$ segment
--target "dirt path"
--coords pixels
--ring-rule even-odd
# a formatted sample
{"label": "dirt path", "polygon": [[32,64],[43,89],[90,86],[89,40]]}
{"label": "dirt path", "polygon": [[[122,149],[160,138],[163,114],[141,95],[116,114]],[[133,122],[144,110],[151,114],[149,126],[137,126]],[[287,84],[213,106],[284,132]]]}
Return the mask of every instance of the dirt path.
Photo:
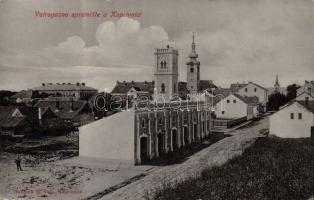
{"label": "dirt path", "polygon": [[195,154],[185,162],[181,164],[163,167],[155,171],[143,178],[102,197],[103,200],[122,199],[127,199],[131,200],[140,199],[144,199],[148,197],[152,198],[153,191],[161,187],[165,184],[171,184],[182,181],[192,176],[198,176],[203,169],[212,166],[223,164],[233,157],[241,155],[245,149],[252,145],[258,137],[264,137],[264,135],[259,134],[259,130],[270,127],[269,126],[268,118],[265,118],[245,128],[244,128],[227,133],[233,135],[233,136],[225,138]]}

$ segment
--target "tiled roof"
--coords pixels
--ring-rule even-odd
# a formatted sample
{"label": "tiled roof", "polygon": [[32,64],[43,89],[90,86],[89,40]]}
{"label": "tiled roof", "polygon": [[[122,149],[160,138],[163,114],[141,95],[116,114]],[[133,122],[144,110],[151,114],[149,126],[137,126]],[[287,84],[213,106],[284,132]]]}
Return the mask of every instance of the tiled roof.
{"label": "tiled roof", "polygon": [[91,87],[87,86],[86,86],[82,84],[70,84],[66,83],[58,84],[48,84],[50,83],[37,87],[33,88],[33,90],[38,91],[54,91],[58,90],[63,91],[73,91],[78,90],[76,91],[88,90],[92,90],[96,91],[97,90]]}
{"label": "tiled roof", "polygon": [[135,90],[140,91],[144,91],[149,93],[152,94],[154,93],[154,82],[147,82],[143,81],[145,82],[117,82],[116,86],[113,89],[111,93],[118,94],[127,94],[128,91],[133,87]]}
{"label": "tiled roof", "polygon": [[6,128],[11,128],[20,126],[26,123],[26,118],[24,117],[12,117],[8,118],[0,120],[0,126]]}
{"label": "tiled roof", "polygon": [[240,95],[236,93],[234,94],[232,94],[247,104],[257,104],[258,102],[258,97],[254,96],[253,97],[249,97],[245,96],[245,97]]}
{"label": "tiled roof", "polygon": [[[39,100],[35,105],[35,107],[47,107],[51,109],[56,115],[62,119],[72,119],[78,115],[82,109],[86,106],[87,106],[89,110],[90,108],[85,101],[64,101],[46,100]],[[57,104],[59,104],[59,109],[57,109]],[[73,106],[72,104],[73,102]]]}
{"label": "tiled roof", "polygon": [[305,102],[307,101],[297,101],[297,102],[307,109],[309,111],[313,113],[314,113],[314,101],[312,100],[308,100],[310,101]]}
{"label": "tiled roof", "polygon": [[216,85],[211,82],[213,81],[205,80],[200,80],[200,84],[199,87],[200,91],[203,91],[207,89],[214,89],[218,87]]}
{"label": "tiled roof", "polygon": [[232,84],[230,85],[230,89],[232,92],[236,92],[243,87],[247,85],[247,83],[234,83],[236,84]]}
{"label": "tiled roof", "polygon": [[253,82],[250,82],[246,83],[238,83],[232,84],[231,83],[230,88],[232,92],[236,92],[240,89],[244,87],[249,84],[252,84],[256,86],[265,90],[267,90],[267,89]]}
{"label": "tiled roof", "polygon": [[224,97],[228,96],[231,92],[232,91],[228,88],[217,88],[219,89],[215,89],[213,92],[213,93],[215,96],[220,95],[224,96]]}

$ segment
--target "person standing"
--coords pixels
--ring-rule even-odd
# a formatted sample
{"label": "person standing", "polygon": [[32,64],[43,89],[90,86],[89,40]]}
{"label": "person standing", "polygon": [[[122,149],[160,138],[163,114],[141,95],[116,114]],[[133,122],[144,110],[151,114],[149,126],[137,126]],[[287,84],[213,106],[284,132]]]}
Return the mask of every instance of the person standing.
{"label": "person standing", "polygon": [[23,171],[21,167],[21,159],[18,155],[18,157],[15,161],[17,167],[17,171]]}

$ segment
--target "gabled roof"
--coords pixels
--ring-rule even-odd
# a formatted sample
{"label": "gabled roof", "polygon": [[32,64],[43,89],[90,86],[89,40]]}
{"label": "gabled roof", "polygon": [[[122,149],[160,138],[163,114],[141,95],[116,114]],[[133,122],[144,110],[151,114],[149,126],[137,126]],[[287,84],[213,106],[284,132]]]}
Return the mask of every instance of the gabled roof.
{"label": "gabled roof", "polygon": [[258,104],[258,97],[245,97],[240,95],[236,93],[232,93],[228,94],[227,96],[225,96],[222,98],[218,96],[215,96],[213,101],[214,105],[218,103],[222,100],[226,98],[231,95],[235,96],[237,98],[242,101],[246,104]]}
{"label": "gabled roof", "polygon": [[208,80],[200,80],[199,89],[201,91],[203,91],[207,89],[214,89],[218,87],[214,84],[213,83],[212,81]]}
{"label": "gabled roof", "polygon": [[33,91],[31,90],[23,90],[11,96],[11,98],[15,99],[20,98],[20,99],[31,98],[33,97]]}
{"label": "gabled roof", "polygon": [[314,100],[311,100],[307,101],[296,101],[309,111],[313,113],[314,113]]}
{"label": "gabled roof", "polygon": [[111,93],[116,94],[127,94],[127,93],[132,87],[138,91],[144,91],[149,93],[152,94],[154,93],[154,82],[149,82],[146,81],[142,82],[117,82],[117,83],[113,89]]}
{"label": "gabled roof", "polygon": [[255,86],[265,90],[267,91],[267,89],[255,83],[250,81],[251,82],[245,83],[241,83],[231,84],[230,88],[232,92],[236,92],[242,88],[250,84],[256,85]]}
{"label": "gabled roof", "polygon": [[[92,112],[86,101],[68,101],[48,100],[39,100],[35,105],[35,107],[47,107],[51,109],[56,115],[62,119],[72,119],[75,117],[86,107]],[[59,103],[59,108],[57,108],[57,106]]]}
{"label": "gabled roof", "polygon": [[217,88],[219,89],[215,89],[213,92],[213,94],[217,96],[217,95],[221,95],[225,97],[229,95],[230,93],[231,95],[231,89],[227,88]]}

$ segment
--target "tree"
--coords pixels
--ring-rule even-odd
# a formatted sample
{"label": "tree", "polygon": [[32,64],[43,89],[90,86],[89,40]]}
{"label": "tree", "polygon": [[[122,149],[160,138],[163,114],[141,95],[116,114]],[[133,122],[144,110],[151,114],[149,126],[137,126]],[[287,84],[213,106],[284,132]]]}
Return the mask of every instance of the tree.
{"label": "tree", "polygon": [[301,88],[300,87],[299,85],[295,84],[290,84],[292,85],[288,85],[287,88],[287,93],[286,98],[287,96],[287,101],[291,101],[292,99],[296,98],[297,93],[297,89]]}
{"label": "tree", "polygon": [[288,102],[287,98],[284,94],[280,93],[274,93],[270,95],[269,98],[267,105],[267,109],[270,111],[275,111],[279,110],[279,108]]}

